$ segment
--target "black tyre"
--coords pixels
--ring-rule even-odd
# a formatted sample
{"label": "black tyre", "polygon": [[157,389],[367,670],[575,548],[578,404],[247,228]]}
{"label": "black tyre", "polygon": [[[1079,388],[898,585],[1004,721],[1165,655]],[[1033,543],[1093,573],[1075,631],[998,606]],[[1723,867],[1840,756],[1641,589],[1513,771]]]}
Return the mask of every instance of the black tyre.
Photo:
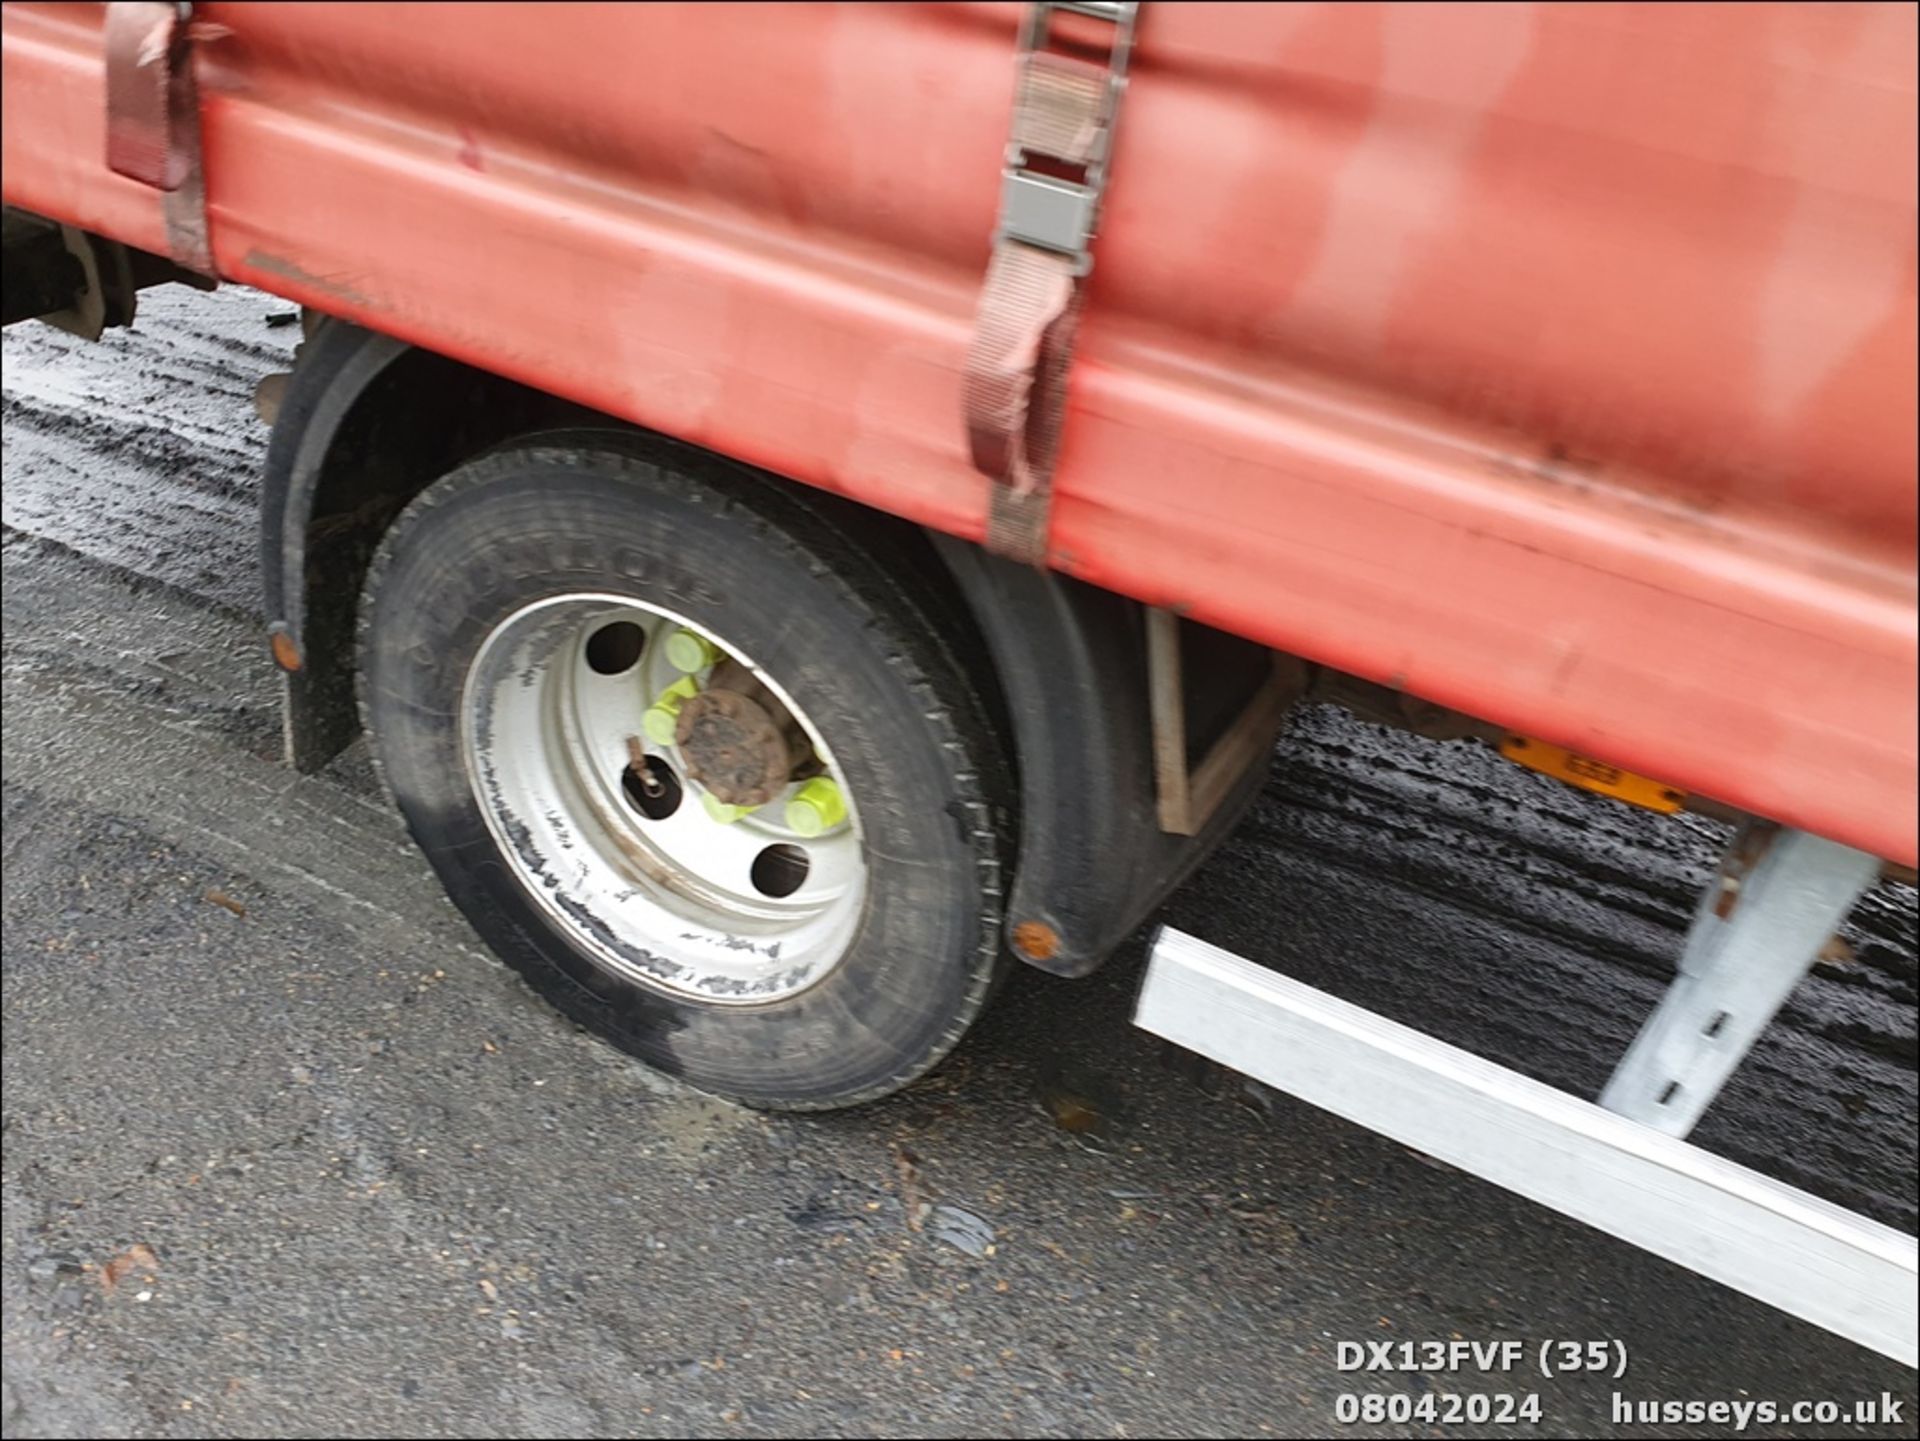
{"label": "black tyre", "polygon": [[[1002,755],[979,700],[933,623],[918,580],[873,535],[902,548],[902,533],[847,504],[807,493],[667,442],[615,432],[568,432],[532,438],[475,459],[427,489],[394,523],[374,561],[361,607],[362,711],[385,782],[450,896],[486,941],[564,1014],[662,1070],[750,1105],[831,1108],[879,1097],[919,1076],[955,1044],[986,1000],[999,963]],[[718,767],[693,718],[740,710],[739,696],[711,694],[737,682],[769,722],[724,755],[761,764],[764,734],[785,735],[794,751],[761,790]]]}

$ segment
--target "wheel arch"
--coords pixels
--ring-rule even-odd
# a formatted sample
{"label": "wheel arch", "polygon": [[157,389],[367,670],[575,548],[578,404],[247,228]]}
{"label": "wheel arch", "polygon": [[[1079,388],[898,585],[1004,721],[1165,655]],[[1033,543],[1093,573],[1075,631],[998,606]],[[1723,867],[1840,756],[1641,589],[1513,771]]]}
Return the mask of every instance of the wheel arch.
{"label": "wheel arch", "polygon": [[531,430],[572,423],[624,424],[531,387],[345,322],[324,319],[304,343],[275,417],[263,473],[260,516],[260,563],[271,650],[285,677],[283,716],[286,759],[303,772],[320,769],[352,741],[360,728],[354,702],[354,627],[362,584],[378,542],[398,513],[432,481],[491,445]]}
{"label": "wheel arch", "polygon": [[[1053,572],[1011,562],[950,536],[935,536],[935,543],[960,585],[1002,684],[1020,770],[1021,817],[1005,919],[1010,953],[1034,967],[1064,976],[1083,976],[1102,964],[1226,835],[1250,806],[1264,780],[1279,721],[1275,719],[1195,835],[1173,835],[1159,828],[1145,607],[1136,601]],[[1189,723],[1202,739],[1213,737],[1240,717],[1259,727],[1250,704],[1276,658],[1266,647],[1182,621],[1183,646],[1207,661],[1184,700]],[[1305,691],[1306,668],[1290,665],[1295,697]]]}
{"label": "wheel arch", "polygon": [[[1266,766],[1251,763],[1198,836],[1164,834],[1156,823],[1152,724],[1148,696],[1143,605],[1057,574],[1000,560],[968,542],[926,531],[980,643],[983,695],[1006,729],[1018,779],[1018,842],[1007,906],[1008,935],[1041,940],[1009,947],[1023,961],[1058,974],[1078,977],[1095,969],[1224,836],[1257,792]],[[379,541],[401,509],[435,479],[492,445],[537,429],[582,424],[632,431],[629,423],[363,328],[328,319],[305,342],[276,417],[262,480],[261,558],[269,633],[285,678],[284,725],[287,760],[303,772],[322,768],[358,735],[353,636],[361,588]],[[1257,676],[1266,649],[1209,631],[1214,647],[1244,648],[1247,674]],[[873,512],[876,523],[908,526]]]}

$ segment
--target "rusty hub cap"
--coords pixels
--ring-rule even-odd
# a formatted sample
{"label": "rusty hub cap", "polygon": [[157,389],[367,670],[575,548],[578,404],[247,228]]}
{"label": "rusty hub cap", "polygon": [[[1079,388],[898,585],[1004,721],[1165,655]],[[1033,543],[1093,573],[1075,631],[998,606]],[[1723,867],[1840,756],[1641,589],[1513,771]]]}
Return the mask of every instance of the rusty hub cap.
{"label": "rusty hub cap", "polygon": [[689,775],[725,804],[749,807],[765,805],[785,789],[795,764],[788,732],[758,701],[735,690],[708,690],[688,699],[679,712],[676,740]]}

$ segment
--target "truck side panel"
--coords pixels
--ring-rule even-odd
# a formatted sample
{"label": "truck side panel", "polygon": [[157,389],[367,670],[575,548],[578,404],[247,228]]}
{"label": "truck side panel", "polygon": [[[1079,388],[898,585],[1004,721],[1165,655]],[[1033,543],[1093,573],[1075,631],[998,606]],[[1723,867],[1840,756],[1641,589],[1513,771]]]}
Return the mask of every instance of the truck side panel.
{"label": "truck side panel", "polygon": [[[1054,563],[1080,578],[1910,864],[1915,858],[1915,12],[1910,5],[1813,6],[1147,6],[1073,387],[1054,512]],[[212,244],[220,274],[970,539],[983,534],[987,483],[968,466],[959,418],[960,372],[994,215],[1017,6],[236,6],[204,4],[198,53]],[[160,197],[105,169],[100,6],[7,4],[4,16],[6,202],[162,251]]]}

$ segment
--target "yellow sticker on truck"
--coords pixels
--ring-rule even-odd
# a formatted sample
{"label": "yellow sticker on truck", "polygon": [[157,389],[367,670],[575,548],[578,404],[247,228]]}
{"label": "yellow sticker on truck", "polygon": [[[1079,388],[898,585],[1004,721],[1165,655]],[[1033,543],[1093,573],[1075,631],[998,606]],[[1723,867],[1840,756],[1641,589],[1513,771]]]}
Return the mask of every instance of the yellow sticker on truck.
{"label": "yellow sticker on truck", "polygon": [[1684,792],[1663,783],[1551,743],[1517,735],[1507,735],[1500,744],[1501,753],[1513,761],[1578,787],[1658,812],[1673,813],[1682,809],[1686,799]]}

